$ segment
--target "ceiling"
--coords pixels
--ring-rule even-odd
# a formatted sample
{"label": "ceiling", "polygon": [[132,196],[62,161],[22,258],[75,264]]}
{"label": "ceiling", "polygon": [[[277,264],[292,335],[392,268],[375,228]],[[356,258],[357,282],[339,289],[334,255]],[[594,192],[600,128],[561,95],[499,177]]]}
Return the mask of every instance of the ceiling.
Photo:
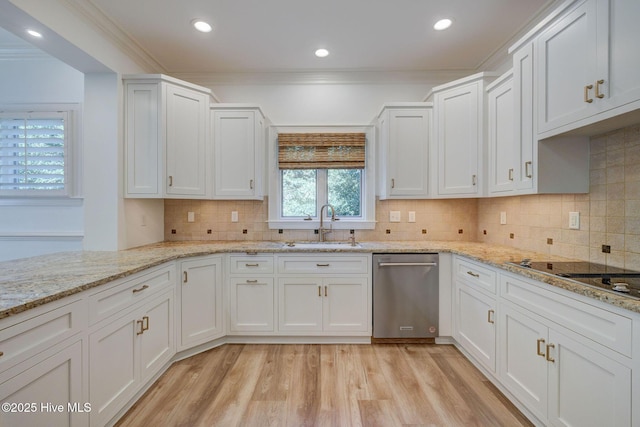
{"label": "ceiling", "polygon": [[[540,13],[552,4],[553,0],[216,0],[68,0],[69,4],[83,5],[83,10],[91,10],[91,19],[103,28],[106,23],[123,36],[129,46],[151,60],[157,72],[174,73],[274,72],[291,71],[421,71],[478,70],[493,57],[504,53],[513,39],[537,20]],[[215,28],[208,34],[196,32],[189,23],[196,18],[208,20]],[[454,20],[449,29],[437,33],[432,25],[443,16]],[[325,58],[316,58],[313,53],[319,47],[327,48],[331,53]]]}

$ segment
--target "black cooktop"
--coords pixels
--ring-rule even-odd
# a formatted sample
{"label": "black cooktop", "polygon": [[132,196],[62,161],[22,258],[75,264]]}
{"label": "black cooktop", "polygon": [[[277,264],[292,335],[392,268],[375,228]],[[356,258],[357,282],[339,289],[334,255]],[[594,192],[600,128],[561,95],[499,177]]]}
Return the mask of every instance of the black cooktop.
{"label": "black cooktop", "polygon": [[520,263],[510,263],[512,264],[549,274],[565,278],[612,292],[640,299],[640,271],[614,267],[596,263],[584,262],[531,262],[528,260],[524,260]]}

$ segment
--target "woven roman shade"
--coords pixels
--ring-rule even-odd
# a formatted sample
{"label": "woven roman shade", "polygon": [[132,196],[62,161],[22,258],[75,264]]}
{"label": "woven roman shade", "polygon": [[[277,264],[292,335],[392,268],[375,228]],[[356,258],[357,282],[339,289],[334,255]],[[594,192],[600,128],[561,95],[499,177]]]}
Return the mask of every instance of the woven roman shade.
{"label": "woven roman shade", "polygon": [[363,169],[365,165],[365,133],[279,133],[278,138],[278,163],[280,169]]}

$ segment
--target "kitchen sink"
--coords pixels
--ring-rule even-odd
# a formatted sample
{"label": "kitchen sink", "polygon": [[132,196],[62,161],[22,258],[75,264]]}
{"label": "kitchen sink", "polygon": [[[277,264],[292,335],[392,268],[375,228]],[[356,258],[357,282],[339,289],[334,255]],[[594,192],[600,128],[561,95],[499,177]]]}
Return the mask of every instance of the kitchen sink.
{"label": "kitchen sink", "polygon": [[361,248],[361,245],[359,243],[355,243],[355,245],[352,245],[351,242],[323,242],[316,241],[312,242],[288,242],[283,244],[283,248],[300,249],[340,249]]}

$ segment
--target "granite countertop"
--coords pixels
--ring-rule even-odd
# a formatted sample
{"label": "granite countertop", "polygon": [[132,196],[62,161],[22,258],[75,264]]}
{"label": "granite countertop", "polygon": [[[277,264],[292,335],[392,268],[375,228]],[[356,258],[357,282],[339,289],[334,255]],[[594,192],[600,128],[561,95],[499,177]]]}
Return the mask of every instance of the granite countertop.
{"label": "granite countertop", "polygon": [[632,311],[640,313],[640,301],[621,295],[614,294],[574,282],[505,263],[518,262],[525,257],[537,261],[560,261],[566,259],[504,246],[470,242],[430,241],[386,242],[359,242],[359,247],[352,247],[347,244],[331,248],[316,247],[307,249],[285,246],[284,242],[237,241],[211,242],[187,241],[183,242],[164,242],[126,250],[109,252],[89,251],[65,252],[29,258],[0,262],[1,277],[0,282],[0,319],[16,314],[29,309],[112,281],[176,259],[219,253],[255,252],[266,253],[333,252],[391,253],[414,252],[448,252],[460,255],[591,298]]}

